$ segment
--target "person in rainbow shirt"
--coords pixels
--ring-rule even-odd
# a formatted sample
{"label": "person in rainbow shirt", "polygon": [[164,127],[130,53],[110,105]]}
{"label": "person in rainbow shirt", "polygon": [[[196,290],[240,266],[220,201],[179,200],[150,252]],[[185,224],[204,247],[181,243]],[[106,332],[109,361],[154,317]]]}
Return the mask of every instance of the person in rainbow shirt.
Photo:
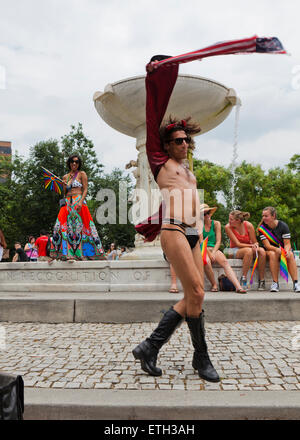
{"label": "person in rainbow shirt", "polygon": [[293,281],[293,291],[300,293],[300,284],[298,281],[298,274],[297,267],[291,245],[291,236],[288,225],[284,222],[277,219],[277,213],[275,208],[271,207],[265,207],[262,212],[262,220],[256,231],[260,232],[260,237],[270,263],[270,269],[273,280],[270,291],[273,292],[279,292],[279,284],[278,280],[279,268],[281,274],[287,281],[288,273],[289,273]]}

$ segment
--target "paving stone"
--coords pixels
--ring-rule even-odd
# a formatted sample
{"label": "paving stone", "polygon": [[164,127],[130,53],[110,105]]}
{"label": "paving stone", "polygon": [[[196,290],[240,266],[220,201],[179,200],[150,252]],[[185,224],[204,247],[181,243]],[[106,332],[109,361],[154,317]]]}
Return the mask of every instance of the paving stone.
{"label": "paving stone", "polygon": [[300,352],[293,350],[291,344],[292,328],[300,322],[242,322],[240,323],[207,323],[206,332],[210,357],[222,380],[216,384],[203,381],[191,366],[193,350],[187,326],[181,326],[162,349],[159,356],[159,365],[163,371],[163,377],[152,377],[143,372],[138,361],[134,360],[131,351],[134,346],[149,335],[157,323],[136,323],[123,325],[90,323],[76,324],[0,323],[6,328],[7,344],[8,350],[0,350],[0,370],[23,375],[26,387],[107,389],[212,390],[300,390]]}

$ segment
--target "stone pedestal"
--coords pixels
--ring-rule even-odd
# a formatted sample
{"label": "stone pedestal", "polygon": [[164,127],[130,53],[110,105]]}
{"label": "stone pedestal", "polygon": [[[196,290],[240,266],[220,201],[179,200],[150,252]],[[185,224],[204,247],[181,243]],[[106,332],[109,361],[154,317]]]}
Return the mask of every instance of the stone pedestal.
{"label": "stone pedestal", "polygon": [[[129,261],[123,260],[111,261],[76,262],[72,264],[65,262],[55,261],[50,267],[47,262],[39,263],[0,263],[0,297],[2,292],[53,292],[76,293],[96,293],[123,292],[124,296],[128,292],[159,292],[168,291],[170,284],[170,274],[169,265],[162,259]],[[228,260],[239,279],[242,273],[242,260]],[[292,290],[292,281],[290,275],[288,284],[280,277],[280,291]],[[268,265],[266,271],[266,287],[269,291],[272,279]],[[216,265],[214,269],[215,278],[224,273],[223,268]],[[256,269],[254,277],[254,282],[251,289],[257,291],[258,275]],[[205,276],[205,290],[209,290],[210,286]],[[297,258],[298,272],[300,276],[300,260]],[[182,292],[181,284],[178,279],[178,285]]]}

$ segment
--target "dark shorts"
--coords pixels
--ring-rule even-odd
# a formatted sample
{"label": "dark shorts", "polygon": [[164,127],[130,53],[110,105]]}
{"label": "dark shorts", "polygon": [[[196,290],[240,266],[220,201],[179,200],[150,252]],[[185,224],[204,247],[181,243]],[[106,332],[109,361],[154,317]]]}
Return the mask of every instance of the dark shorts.
{"label": "dark shorts", "polygon": [[[163,221],[163,225],[173,224],[178,226],[181,228],[179,229],[168,228],[163,226],[162,226],[161,230],[165,230],[182,233],[186,238],[192,250],[195,247],[199,240],[198,230],[184,223],[180,222],[175,219],[166,219]],[[165,260],[168,261],[166,256],[167,255],[163,254]]]}

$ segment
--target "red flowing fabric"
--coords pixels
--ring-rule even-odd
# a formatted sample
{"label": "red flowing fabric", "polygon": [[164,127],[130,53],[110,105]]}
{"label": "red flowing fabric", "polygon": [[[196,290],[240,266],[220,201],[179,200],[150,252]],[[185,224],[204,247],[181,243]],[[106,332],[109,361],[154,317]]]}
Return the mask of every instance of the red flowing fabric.
{"label": "red flowing fabric", "polygon": [[[150,168],[156,181],[160,168],[168,161],[169,157],[164,150],[161,141],[159,133],[159,129],[168,105],[169,100],[176,82],[178,74],[178,65],[162,66],[151,73],[147,73],[146,80],[146,125],[147,129],[146,150]],[[163,215],[163,204],[161,204],[158,212],[149,217],[143,222],[135,226],[136,231],[144,237],[146,241],[153,241],[160,232]]]}
{"label": "red flowing fabric", "polygon": [[[160,138],[159,129],[167,108],[169,100],[176,82],[178,74],[179,64],[201,59],[210,56],[247,53],[262,53],[287,54],[280,41],[275,37],[265,38],[254,36],[250,38],[220,42],[202,49],[165,59],[155,63],[150,63],[155,67],[153,72],[148,72],[146,76],[146,127],[147,131],[146,150],[150,167],[156,181],[160,169],[169,158],[163,149]],[[163,208],[161,205],[159,211],[151,216],[143,222],[135,226],[136,231],[145,237],[145,241],[153,241],[160,231],[163,217]]]}

